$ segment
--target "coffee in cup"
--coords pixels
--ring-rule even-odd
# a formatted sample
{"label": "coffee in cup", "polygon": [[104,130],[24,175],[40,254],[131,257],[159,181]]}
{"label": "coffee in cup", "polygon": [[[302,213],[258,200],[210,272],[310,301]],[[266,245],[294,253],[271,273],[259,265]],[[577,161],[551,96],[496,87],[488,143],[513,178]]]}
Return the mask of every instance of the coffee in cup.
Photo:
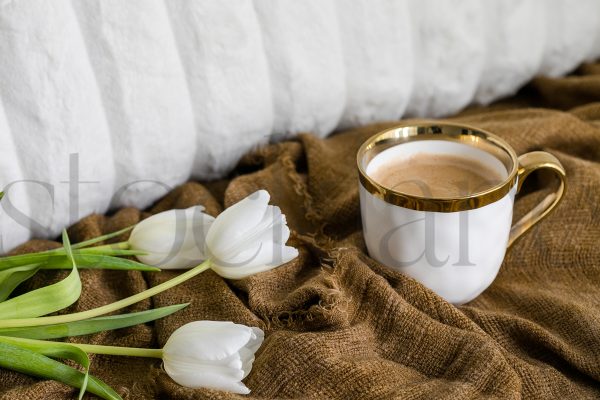
{"label": "coffee in cup", "polygon": [[414,195],[441,198],[451,198],[488,189],[498,184],[504,179],[506,174],[502,174],[473,158],[457,156],[446,154],[423,152],[407,157],[395,159],[371,172],[370,174],[374,180],[383,186],[401,192]]}

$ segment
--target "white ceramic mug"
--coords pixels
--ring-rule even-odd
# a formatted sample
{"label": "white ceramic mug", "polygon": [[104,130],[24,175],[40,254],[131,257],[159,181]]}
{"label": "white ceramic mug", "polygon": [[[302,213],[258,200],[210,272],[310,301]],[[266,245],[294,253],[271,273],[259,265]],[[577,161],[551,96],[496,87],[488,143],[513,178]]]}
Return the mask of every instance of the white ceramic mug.
{"label": "white ceramic mug", "polygon": [[[399,126],[376,134],[363,144],[357,154],[361,211],[365,242],[371,257],[414,278],[454,304],[463,304],[475,298],[491,284],[497,274],[507,249],[517,238],[551,211],[561,201],[565,188],[565,170],[557,159],[549,153],[536,151],[518,157],[513,149],[502,139],[478,128],[447,123],[425,122],[418,125]],[[409,157],[417,153],[445,154],[475,159],[505,177],[501,183],[489,189],[454,198],[436,198],[406,194],[381,185],[369,176],[372,172],[394,159]],[[554,171],[559,178],[559,187],[520,220],[511,226],[514,200],[525,178],[540,167]]]}

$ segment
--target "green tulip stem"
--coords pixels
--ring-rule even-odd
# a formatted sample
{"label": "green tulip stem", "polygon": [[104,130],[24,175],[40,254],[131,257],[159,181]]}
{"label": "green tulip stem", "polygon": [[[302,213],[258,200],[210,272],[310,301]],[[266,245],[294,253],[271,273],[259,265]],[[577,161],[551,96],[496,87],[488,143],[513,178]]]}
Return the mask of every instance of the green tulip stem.
{"label": "green tulip stem", "polygon": [[127,347],[111,346],[99,345],[83,344],[69,343],[88,353],[109,355],[138,357],[157,358],[162,359],[163,353],[163,349],[157,349],[139,348]]}
{"label": "green tulip stem", "polygon": [[64,342],[55,342],[51,341],[22,338],[6,337],[0,337],[0,342],[7,342],[7,343],[28,348],[30,346],[42,348],[47,347],[51,347],[57,343],[64,343],[80,349],[86,353],[123,356],[143,357],[152,358],[162,358],[163,353],[162,349],[135,348],[129,347],[110,346]]}
{"label": "green tulip stem", "polygon": [[207,270],[211,267],[211,261],[207,260],[197,266],[173,278],[158,285],[136,294],[113,303],[85,311],[62,315],[31,318],[0,320],[0,328],[30,327],[53,324],[59,324],[83,320],[104,315],[136,303],[160,293],[186,281]]}

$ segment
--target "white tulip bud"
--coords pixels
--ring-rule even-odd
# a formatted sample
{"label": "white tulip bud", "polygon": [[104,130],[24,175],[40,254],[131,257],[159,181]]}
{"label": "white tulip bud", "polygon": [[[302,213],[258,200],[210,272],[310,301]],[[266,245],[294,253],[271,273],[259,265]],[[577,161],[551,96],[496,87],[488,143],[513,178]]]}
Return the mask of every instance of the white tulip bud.
{"label": "white tulip bud", "polygon": [[224,278],[239,279],[277,267],[293,259],[299,255],[297,249],[285,245],[290,235],[290,231],[286,224],[286,220],[279,207],[267,205],[271,196],[264,190],[259,190],[223,211],[212,224],[206,236],[205,252],[211,261],[212,269]]}
{"label": "white tulip bud", "polygon": [[133,230],[128,241],[132,250],[146,251],[146,254],[136,256],[140,261],[146,264],[156,266],[165,269],[177,269],[193,267],[206,259],[203,249],[206,234],[215,218],[203,213],[204,207],[200,206],[195,206],[185,209],[169,210],[152,216],[138,223]]}
{"label": "white tulip bud", "polygon": [[196,321],[182,326],[173,332],[163,348],[163,355],[164,369],[171,378],[180,385],[192,388],[202,387],[223,390],[240,394],[247,394],[251,391],[241,382],[251,371],[255,353],[264,340],[264,334],[261,329],[238,324],[231,322],[205,321]]}

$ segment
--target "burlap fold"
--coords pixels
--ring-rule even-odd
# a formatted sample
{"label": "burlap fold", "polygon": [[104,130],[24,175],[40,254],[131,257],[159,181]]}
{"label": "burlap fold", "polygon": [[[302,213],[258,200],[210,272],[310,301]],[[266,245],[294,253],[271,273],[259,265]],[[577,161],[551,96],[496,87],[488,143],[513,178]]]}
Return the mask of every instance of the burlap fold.
{"label": "burlap fold", "polygon": [[[519,153],[540,149],[555,153],[568,171],[568,188],[564,201],[554,213],[524,236],[508,253],[496,281],[484,294],[465,306],[455,308],[418,283],[371,260],[365,251],[360,222],[355,155],[357,148],[367,137],[394,123],[374,125],[338,134],[324,140],[303,134],[298,140],[268,146],[244,157],[231,179],[205,184],[191,182],[177,188],[150,209],[150,213],[202,203],[213,216],[255,190],[265,188],[286,215],[293,231],[291,243],[300,249],[299,258],[278,269],[239,281],[226,281],[209,270],[177,288],[128,308],[132,311],[191,301],[189,308],[155,323],[73,339],[77,342],[146,347],[162,346],[172,331],[186,322],[202,319],[227,320],[263,328],[268,334],[246,382],[255,398],[414,399],[449,398],[600,398],[600,95],[600,65],[582,67],[575,76],[559,79],[537,79],[515,98],[484,108],[469,109],[452,120],[479,126],[503,136]],[[182,388],[169,379],[155,360],[92,355],[92,373],[105,380],[127,399],[218,399],[243,397],[211,390]],[[176,272],[148,273],[82,270],[84,290],[80,301],[69,310],[80,311],[121,298],[173,277]],[[4,370],[0,374],[0,394],[3,399],[74,399],[76,391],[55,382],[41,381]],[[133,224],[148,214],[125,208],[110,216],[91,215],[69,229],[73,241],[80,241]],[[515,213],[520,216],[540,200],[535,177],[528,181],[529,190],[517,201]],[[57,280],[65,272],[38,273],[22,290]],[[51,241],[30,241],[17,251],[24,252],[57,246]]]}

